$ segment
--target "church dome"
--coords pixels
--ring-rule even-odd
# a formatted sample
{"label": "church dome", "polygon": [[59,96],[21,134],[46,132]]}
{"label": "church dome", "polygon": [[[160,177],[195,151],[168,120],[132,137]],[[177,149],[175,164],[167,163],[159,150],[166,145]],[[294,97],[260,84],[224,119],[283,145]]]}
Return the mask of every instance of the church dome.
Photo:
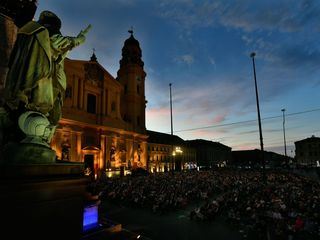
{"label": "church dome", "polygon": [[139,41],[134,38],[132,29],[128,32],[132,35],[127,39],[125,40],[124,45],[122,49],[122,58],[120,61],[120,66],[123,66],[129,64],[137,64],[142,67],[144,66],[144,64],[141,58],[142,56],[142,52],[140,46]]}
{"label": "church dome", "polygon": [[139,41],[134,38],[132,33],[131,35],[127,40],[126,39],[124,43],[124,47],[126,47],[134,45],[140,48]]}

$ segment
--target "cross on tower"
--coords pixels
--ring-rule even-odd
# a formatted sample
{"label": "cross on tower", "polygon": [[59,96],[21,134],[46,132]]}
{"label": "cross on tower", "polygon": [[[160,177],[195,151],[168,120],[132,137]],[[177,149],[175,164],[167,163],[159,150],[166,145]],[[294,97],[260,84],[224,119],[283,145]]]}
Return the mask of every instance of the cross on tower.
{"label": "cross on tower", "polygon": [[93,53],[92,54],[91,58],[89,59],[92,61],[97,62],[97,58],[95,54],[95,50],[96,52],[95,48],[92,48]]}
{"label": "cross on tower", "polygon": [[133,34],[133,28],[132,25],[129,31],[128,29],[128,31],[132,36]]}

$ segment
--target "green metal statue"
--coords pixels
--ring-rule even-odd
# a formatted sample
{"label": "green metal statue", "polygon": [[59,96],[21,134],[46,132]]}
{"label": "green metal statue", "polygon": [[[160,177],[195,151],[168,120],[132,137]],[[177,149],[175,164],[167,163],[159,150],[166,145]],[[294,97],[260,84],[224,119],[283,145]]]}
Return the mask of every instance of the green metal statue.
{"label": "green metal statue", "polygon": [[[61,117],[61,109],[66,88],[66,78],[64,70],[64,61],[69,51],[83,43],[84,43],[87,33],[91,27],[90,25],[75,37],[62,36],[60,32],[61,24],[61,20],[53,13],[49,11],[43,11],[40,16],[38,21],[31,21],[19,29],[17,39],[9,61],[9,71],[6,78],[4,98],[6,110],[14,124],[19,126],[20,130],[28,137],[23,141],[30,142],[48,144],[50,141],[56,125]],[[37,127],[37,122],[43,127]]]}
{"label": "green metal statue", "polygon": [[30,21],[19,29],[16,41],[9,60],[9,69],[5,83],[4,98],[5,105],[0,110],[0,165],[49,164],[55,163],[56,157],[56,153],[50,147],[50,143],[61,115],[61,111],[66,87],[66,78],[64,70],[64,61],[69,51],[83,43],[84,43],[87,33],[92,26],[90,25],[75,37],[62,36],[60,32],[61,24],[61,20],[53,13],[49,11],[43,11],[40,16],[38,21]]}

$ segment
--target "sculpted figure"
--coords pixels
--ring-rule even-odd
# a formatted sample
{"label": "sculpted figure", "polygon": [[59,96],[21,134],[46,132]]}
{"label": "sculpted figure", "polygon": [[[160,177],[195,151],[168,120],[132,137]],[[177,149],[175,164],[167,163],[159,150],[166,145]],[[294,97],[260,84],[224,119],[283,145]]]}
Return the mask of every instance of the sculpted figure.
{"label": "sculpted figure", "polygon": [[[4,96],[6,109],[15,126],[19,124],[20,129],[27,135],[36,130],[29,129],[36,127],[38,122],[43,125],[44,132],[35,135],[41,135],[48,143],[53,133],[52,131],[61,117],[61,109],[66,88],[66,77],[64,71],[64,60],[70,50],[85,42],[85,36],[91,27],[90,25],[75,37],[62,36],[60,32],[61,24],[61,20],[53,13],[49,11],[43,11],[40,16],[38,21],[31,21],[19,29],[17,39],[9,61],[9,71],[6,79]],[[35,123],[31,126],[32,119],[37,119]]]}

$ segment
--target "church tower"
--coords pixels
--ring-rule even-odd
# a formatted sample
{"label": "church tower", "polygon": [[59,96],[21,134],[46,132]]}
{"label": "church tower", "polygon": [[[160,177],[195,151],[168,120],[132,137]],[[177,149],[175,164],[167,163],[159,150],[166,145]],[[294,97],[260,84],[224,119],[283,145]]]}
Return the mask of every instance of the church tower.
{"label": "church tower", "polygon": [[121,115],[123,120],[128,123],[131,127],[133,131],[140,133],[145,133],[146,129],[145,124],[145,110],[146,106],[145,91],[145,80],[146,74],[144,70],[144,63],[141,58],[142,56],[142,52],[138,41],[134,38],[132,30],[129,30],[130,36],[124,43],[122,50],[122,58],[120,61],[120,68],[117,73],[117,80],[123,85],[124,91],[122,96],[121,107]]}

